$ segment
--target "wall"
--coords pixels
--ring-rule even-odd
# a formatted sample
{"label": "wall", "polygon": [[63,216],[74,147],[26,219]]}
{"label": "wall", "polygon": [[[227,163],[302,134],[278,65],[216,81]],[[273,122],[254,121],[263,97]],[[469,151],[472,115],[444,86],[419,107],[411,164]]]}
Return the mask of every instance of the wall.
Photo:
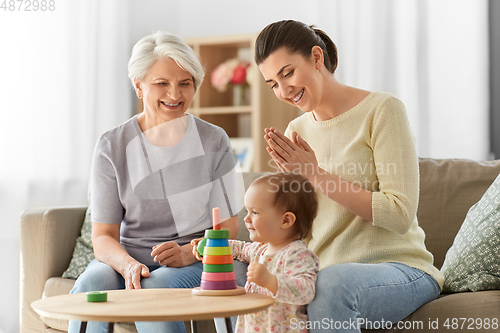
{"label": "wall", "polygon": [[169,30],[186,38],[191,37],[246,33],[257,33],[270,22],[282,19],[296,19],[308,22],[315,21],[320,1],[316,0],[308,1],[306,5],[303,1],[292,0],[288,1],[275,1],[257,0],[249,2],[245,1],[216,0],[206,1],[187,0],[163,1],[148,0],[140,2],[129,0],[131,16],[130,20],[131,40],[132,44],[144,35],[157,29]]}

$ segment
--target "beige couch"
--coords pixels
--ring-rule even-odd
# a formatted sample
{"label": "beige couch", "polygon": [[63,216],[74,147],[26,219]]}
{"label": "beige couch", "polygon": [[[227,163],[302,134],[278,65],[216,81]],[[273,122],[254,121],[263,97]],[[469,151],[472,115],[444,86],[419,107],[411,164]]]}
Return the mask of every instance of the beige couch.
{"label": "beige couch", "polygon": [[[68,266],[84,218],[86,207],[71,207],[67,208],[31,209],[21,213],[21,270],[20,323],[21,333],[36,332],[56,332],[67,329],[67,322],[40,318],[30,307],[30,303],[38,298],[68,293],[75,281],[59,278]],[[419,223],[426,233],[426,247],[435,255],[435,265],[440,268],[444,260],[445,255],[461,225],[468,210],[482,195],[500,172],[500,160],[488,162],[479,162],[464,160],[446,160],[420,159],[421,184],[420,201],[418,212]],[[401,331],[420,333],[437,331],[427,326],[438,318],[441,324],[448,318],[500,318],[500,290],[442,295],[440,298],[425,305],[406,318],[407,328],[414,323],[424,323],[423,328],[413,324],[414,328]],[[116,332],[135,331],[133,324],[121,324],[116,327]],[[201,323],[200,332],[213,332],[213,322],[207,321]],[[240,214],[240,232],[237,238],[248,239]],[[249,173],[244,175],[246,186],[260,174]],[[491,328],[483,332],[492,332]]]}

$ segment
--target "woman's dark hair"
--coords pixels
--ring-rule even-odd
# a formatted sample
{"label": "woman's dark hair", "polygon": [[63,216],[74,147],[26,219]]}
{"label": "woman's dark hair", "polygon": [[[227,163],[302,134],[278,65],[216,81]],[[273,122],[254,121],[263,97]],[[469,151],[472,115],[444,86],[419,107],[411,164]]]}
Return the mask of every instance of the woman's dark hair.
{"label": "woman's dark hair", "polygon": [[337,50],[336,46],[326,33],[319,29],[315,29],[313,25],[309,26],[301,22],[292,20],[286,20],[273,23],[264,28],[257,37],[255,47],[255,60],[258,65],[265,61],[269,55],[281,47],[285,47],[292,53],[298,53],[305,57],[310,57],[312,47],[319,46],[323,50],[324,58],[324,63],[329,72],[334,73],[336,69],[338,61]]}
{"label": "woman's dark hair", "polygon": [[299,174],[278,172],[265,175],[255,180],[251,185],[264,184],[268,185],[267,191],[274,193],[274,200],[273,204],[278,208],[286,212],[292,212],[296,217],[295,228],[295,232],[301,239],[310,236],[313,223],[318,211],[318,197],[313,185],[305,178]]}

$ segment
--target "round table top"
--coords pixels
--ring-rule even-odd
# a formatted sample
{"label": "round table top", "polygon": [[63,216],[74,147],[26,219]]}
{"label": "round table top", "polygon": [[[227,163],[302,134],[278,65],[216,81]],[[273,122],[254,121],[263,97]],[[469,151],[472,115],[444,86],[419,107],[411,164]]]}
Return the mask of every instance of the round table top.
{"label": "round table top", "polygon": [[275,302],[271,296],[253,293],[231,296],[198,296],[192,294],[192,289],[134,289],[132,290],[117,290],[107,291],[107,302],[93,303],[86,301],[86,293],[69,294],[45,298],[33,302],[31,306],[39,315],[50,318],[58,319],[88,321],[115,322],[206,320],[221,317],[228,317],[265,310]]}

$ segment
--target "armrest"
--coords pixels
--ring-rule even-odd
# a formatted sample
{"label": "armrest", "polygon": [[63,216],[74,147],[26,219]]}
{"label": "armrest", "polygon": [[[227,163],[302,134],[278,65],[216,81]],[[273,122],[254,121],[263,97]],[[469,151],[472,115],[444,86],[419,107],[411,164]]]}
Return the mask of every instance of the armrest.
{"label": "armrest", "polygon": [[41,298],[46,280],[52,277],[60,277],[67,268],[70,262],[73,253],[74,247],[85,217],[86,207],[62,207],[60,208],[46,208],[30,209],[23,212],[20,218],[21,239],[20,306],[20,323],[22,332],[28,332],[32,330],[41,331],[43,325],[38,315],[31,309],[30,304],[34,301]]}

